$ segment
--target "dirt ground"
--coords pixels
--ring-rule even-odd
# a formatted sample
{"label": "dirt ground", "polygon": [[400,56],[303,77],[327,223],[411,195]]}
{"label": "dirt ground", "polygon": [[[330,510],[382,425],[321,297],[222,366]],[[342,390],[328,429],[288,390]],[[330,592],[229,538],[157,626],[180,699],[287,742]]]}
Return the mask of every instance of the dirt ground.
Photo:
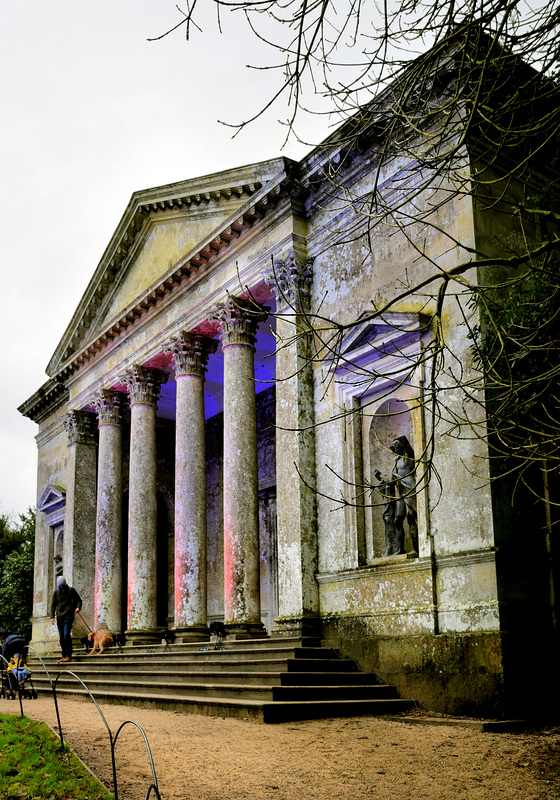
{"label": "dirt ground", "polygon": [[[560,726],[552,725],[521,733],[490,733],[449,725],[422,725],[360,717],[265,725],[241,720],[184,714],[176,712],[105,705],[101,707],[113,735],[123,721],[130,719],[142,726],[149,741],[162,800],[331,800],[359,800],[364,797],[379,800],[503,800],[557,800],[560,796]],[[107,732],[93,703],[61,699],[60,708],[64,739],[109,789],[112,779]],[[143,738],[137,728],[128,724],[120,734],[116,750],[119,796],[123,800],[141,800],[152,778]],[[57,728],[53,699],[42,697],[24,702],[24,713]],[[12,701],[0,701],[1,713],[19,713],[19,705]]]}

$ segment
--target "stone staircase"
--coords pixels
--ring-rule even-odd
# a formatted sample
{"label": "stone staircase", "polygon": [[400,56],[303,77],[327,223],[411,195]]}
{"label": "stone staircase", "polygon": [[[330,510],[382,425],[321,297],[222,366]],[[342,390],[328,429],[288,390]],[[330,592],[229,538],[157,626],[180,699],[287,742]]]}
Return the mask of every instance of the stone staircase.
{"label": "stone staircase", "polygon": [[[42,659],[53,680],[61,672],[56,691],[60,697],[86,697],[84,689],[78,680],[65,671],[70,670],[86,684],[98,702],[147,707],[152,707],[225,717],[235,717],[268,723],[340,716],[391,714],[411,708],[413,700],[398,698],[395,687],[380,683],[375,674],[361,671],[353,660],[341,657],[333,648],[321,646],[320,639],[293,639],[227,641],[221,649],[214,649],[214,643],[193,643],[151,647],[125,646],[121,653],[114,647],[100,655],[88,656],[76,650],[71,664],[58,664],[55,656]],[[50,682],[37,658],[30,659],[34,686],[41,694],[50,690]]]}

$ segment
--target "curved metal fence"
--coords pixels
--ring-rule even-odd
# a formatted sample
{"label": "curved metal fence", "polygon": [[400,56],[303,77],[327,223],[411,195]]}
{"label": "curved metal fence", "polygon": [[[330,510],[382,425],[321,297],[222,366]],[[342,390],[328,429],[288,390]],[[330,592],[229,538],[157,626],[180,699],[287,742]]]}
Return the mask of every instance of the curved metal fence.
{"label": "curved metal fence", "polygon": [[[132,720],[127,720],[122,723],[114,735],[98,703],[86,684],[80,677],[70,670],[61,670],[53,680],[47,667],[40,655],[31,645],[25,645],[16,664],[20,667],[25,661],[25,653],[33,652],[39,661],[49,681],[53,698],[57,720],[60,743],[60,747],[64,748],[64,740],[57,693],[57,684],[62,675],[69,675],[81,684],[85,695],[89,697],[94,704],[101,718],[107,732],[111,756],[114,799],[118,800],[118,783],[115,752],[120,733],[128,725],[132,725],[139,731],[143,738],[152,776],[152,782],[148,785],[145,796],[145,800],[149,800],[150,796],[155,796],[158,800],[162,800],[158,785],[156,772],[148,739],[146,733],[138,723]],[[9,661],[0,653],[2,682],[1,697],[10,698],[15,698],[16,692],[19,701],[21,716],[24,716],[23,700],[36,697],[37,693],[34,689],[28,690],[18,681],[17,686],[13,686],[13,681],[10,681],[8,671]]]}

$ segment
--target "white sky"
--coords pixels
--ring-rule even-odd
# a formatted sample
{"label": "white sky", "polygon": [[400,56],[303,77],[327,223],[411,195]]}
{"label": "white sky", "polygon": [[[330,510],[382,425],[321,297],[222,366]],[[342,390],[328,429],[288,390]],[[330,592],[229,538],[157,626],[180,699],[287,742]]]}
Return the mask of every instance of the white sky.
{"label": "white sky", "polygon": [[[275,119],[282,115],[280,108],[232,140],[230,130],[218,124],[217,119],[237,122],[251,115],[270,91],[271,74],[244,70],[243,65],[259,60],[254,39],[246,40],[230,20],[229,35],[208,32],[187,45],[180,31],[159,42],[147,42],[178,21],[174,0],[3,0],[0,48],[0,101],[2,110],[0,164],[2,186],[0,218],[0,350],[2,381],[0,396],[0,511],[18,513],[36,504],[36,424],[18,414],[17,408],[47,380],[45,369],[134,190],[135,191],[279,156],[285,132]],[[298,159],[307,148],[290,146],[281,154]],[[328,132],[325,119],[314,137],[318,141]]]}

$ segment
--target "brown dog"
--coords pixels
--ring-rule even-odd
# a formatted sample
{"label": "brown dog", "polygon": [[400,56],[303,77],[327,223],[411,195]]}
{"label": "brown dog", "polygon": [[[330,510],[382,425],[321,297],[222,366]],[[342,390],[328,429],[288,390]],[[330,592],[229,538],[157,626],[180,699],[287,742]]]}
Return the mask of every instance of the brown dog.
{"label": "brown dog", "polygon": [[93,631],[88,635],[88,639],[93,642],[93,647],[91,651],[88,655],[93,655],[98,647],[99,649],[99,654],[103,653],[105,646],[111,646],[113,643],[113,639],[108,630]]}

